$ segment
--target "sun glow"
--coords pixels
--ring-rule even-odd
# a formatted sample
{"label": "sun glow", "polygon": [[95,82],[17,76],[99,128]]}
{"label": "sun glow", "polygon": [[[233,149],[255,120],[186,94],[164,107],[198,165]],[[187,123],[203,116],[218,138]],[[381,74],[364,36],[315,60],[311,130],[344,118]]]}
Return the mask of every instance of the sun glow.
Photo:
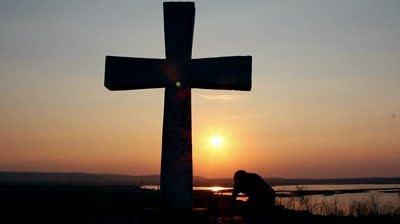
{"label": "sun glow", "polygon": [[224,187],[209,187],[210,190],[216,192],[217,192],[224,189]]}
{"label": "sun glow", "polygon": [[213,136],[212,138],[211,136],[210,142],[212,146],[216,147],[220,147],[223,143],[223,138],[220,136]]}

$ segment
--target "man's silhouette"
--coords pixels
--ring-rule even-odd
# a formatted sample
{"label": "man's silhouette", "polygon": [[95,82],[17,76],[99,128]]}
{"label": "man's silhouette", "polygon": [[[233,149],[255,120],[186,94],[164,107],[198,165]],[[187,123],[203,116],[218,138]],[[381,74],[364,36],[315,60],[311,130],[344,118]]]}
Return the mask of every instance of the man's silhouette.
{"label": "man's silhouette", "polygon": [[246,202],[245,207],[246,209],[257,210],[265,208],[270,208],[274,205],[275,201],[275,196],[276,198],[275,192],[258,174],[252,173],[248,173],[244,170],[240,170],[235,173],[234,178],[234,187],[232,195],[233,202],[234,204],[239,193],[242,193],[249,197]]}

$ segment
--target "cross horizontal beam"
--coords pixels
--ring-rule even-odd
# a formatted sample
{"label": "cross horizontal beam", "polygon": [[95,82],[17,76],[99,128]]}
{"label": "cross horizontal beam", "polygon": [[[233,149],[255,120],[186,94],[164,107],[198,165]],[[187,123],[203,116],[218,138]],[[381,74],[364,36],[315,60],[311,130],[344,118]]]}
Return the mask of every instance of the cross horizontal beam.
{"label": "cross horizontal beam", "polygon": [[251,91],[251,72],[252,56],[241,56],[195,59],[191,59],[194,26],[195,10],[194,2],[164,2],[164,30],[166,59],[133,58],[123,57],[106,56],[104,86],[110,90],[125,90],[155,88],[165,88],[162,147],[160,188],[161,192],[161,206],[167,208],[192,208],[193,165],[192,160],[192,134],[191,111],[191,88],[238,90]]}
{"label": "cross horizontal beam", "polygon": [[105,69],[105,79],[104,84],[107,89],[115,91],[116,90],[130,90],[135,89],[156,88],[160,88],[165,87],[165,80],[164,75],[161,69],[161,66],[163,59],[152,59],[142,58],[124,57],[106,56]]}
{"label": "cross horizontal beam", "polygon": [[[138,58],[124,57],[106,56],[105,81],[105,86],[110,90],[125,90],[155,88],[162,88],[167,87],[168,83],[178,81],[182,82],[184,80],[179,80],[177,73],[180,68],[175,66],[172,61],[164,59],[156,59]],[[252,56],[231,56],[229,57],[223,57],[196,59],[192,59],[186,67],[185,77],[188,82],[188,87],[193,88],[251,91],[251,76]]]}
{"label": "cross horizontal beam", "polygon": [[229,57],[206,58],[200,59],[196,59],[192,60],[189,66],[190,78],[190,87],[193,88],[212,89],[231,90],[235,90],[250,91],[252,82],[251,78],[252,68],[252,56],[231,56]]}

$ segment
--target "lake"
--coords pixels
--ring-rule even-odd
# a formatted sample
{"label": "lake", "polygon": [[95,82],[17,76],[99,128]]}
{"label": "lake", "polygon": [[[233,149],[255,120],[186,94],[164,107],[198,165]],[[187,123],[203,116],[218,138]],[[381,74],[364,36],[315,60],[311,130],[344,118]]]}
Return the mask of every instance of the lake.
{"label": "lake", "polygon": [[[280,195],[290,194],[297,192],[299,188],[303,191],[312,192],[321,191],[321,194],[317,193],[312,195],[287,197],[278,196],[276,202],[278,204],[290,209],[299,210],[309,210],[315,214],[325,214],[339,210],[345,214],[354,213],[355,209],[359,213],[362,207],[364,212],[373,207],[378,213],[383,214],[400,212],[400,184],[352,184],[350,185],[293,185],[273,186],[274,190]],[[216,192],[214,194],[231,195],[232,187],[211,186],[207,187],[195,186],[192,190],[202,190]],[[158,190],[160,186],[150,185],[146,185],[141,188],[148,189],[153,189]],[[243,195],[242,195],[237,199],[245,201],[248,199]]]}

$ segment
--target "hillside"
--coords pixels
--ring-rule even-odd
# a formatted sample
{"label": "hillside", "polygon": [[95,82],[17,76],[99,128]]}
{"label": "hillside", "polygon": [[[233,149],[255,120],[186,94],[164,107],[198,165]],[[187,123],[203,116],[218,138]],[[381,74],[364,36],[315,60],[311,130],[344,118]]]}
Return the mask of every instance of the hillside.
{"label": "hillside", "polygon": [[[128,175],[106,174],[71,173],[41,172],[0,172],[0,185],[64,185],[95,185],[120,186],[155,185],[159,185],[159,176],[157,175],[134,176]],[[267,183],[274,185],[283,185],[328,184],[400,184],[400,177],[386,178],[372,177],[370,178],[360,178],[338,179],[297,179],[275,178],[266,178]],[[232,186],[233,182],[232,178],[216,178],[212,179],[201,177],[194,177],[194,186],[210,186],[214,185],[227,186]]]}

